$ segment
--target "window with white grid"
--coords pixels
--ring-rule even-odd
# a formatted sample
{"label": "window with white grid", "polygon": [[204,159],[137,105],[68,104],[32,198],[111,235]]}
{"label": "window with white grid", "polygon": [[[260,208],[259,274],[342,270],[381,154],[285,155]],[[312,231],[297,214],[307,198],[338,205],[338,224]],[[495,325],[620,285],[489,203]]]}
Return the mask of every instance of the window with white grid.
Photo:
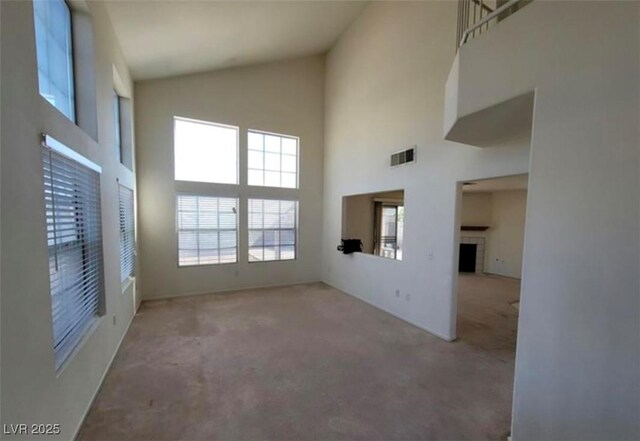
{"label": "window with white grid", "polygon": [[237,262],[237,198],[230,198],[179,194],[177,198],[177,213],[179,266],[185,266],[230,263]]}
{"label": "window with white grid", "polygon": [[278,260],[292,260],[296,258],[297,231],[297,218],[298,202],[289,200],[248,199],[248,223],[249,247],[248,252],[249,262],[271,261]]}
{"label": "window with white grid", "polygon": [[289,188],[298,188],[298,138],[289,136],[277,135],[253,131],[248,131],[248,185]]}
{"label": "window with white grid", "polygon": [[75,111],[75,97],[72,34],[72,22],[71,11],[68,4],[63,0],[34,0],[33,4],[37,62],[39,91],[42,96],[71,120],[75,122],[76,118]]}
{"label": "window with white grid", "polygon": [[67,147],[47,136],[43,148],[43,164],[44,190],[53,331],[53,344],[56,368],[60,367],[80,342],[100,312],[104,297],[102,238],[100,192],[100,168],[96,166]]}
{"label": "window with white grid", "polygon": [[120,253],[121,275],[122,284],[134,275],[135,253],[135,242],[134,211],[134,195],[133,190],[119,184],[119,216],[120,238]]}

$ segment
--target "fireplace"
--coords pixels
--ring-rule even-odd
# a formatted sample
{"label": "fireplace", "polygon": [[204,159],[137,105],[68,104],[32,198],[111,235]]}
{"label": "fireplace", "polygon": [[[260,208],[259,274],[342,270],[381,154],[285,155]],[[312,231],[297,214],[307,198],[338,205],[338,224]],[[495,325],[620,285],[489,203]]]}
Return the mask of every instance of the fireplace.
{"label": "fireplace", "polygon": [[477,272],[482,273],[484,269],[484,255],[485,239],[481,237],[461,237],[459,255],[459,272],[470,273],[475,273]]}
{"label": "fireplace", "polygon": [[470,244],[460,243],[459,264],[459,272],[476,273],[476,262],[477,244]]}

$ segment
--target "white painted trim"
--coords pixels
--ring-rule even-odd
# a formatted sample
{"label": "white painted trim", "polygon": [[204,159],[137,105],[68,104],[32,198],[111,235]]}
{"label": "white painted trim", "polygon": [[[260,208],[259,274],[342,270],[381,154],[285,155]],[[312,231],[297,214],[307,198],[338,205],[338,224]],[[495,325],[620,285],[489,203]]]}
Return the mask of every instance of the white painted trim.
{"label": "white painted trim", "polygon": [[82,416],[78,425],[75,429],[73,437],[70,439],[76,440],[88,414],[96,399],[98,394],[118,352],[124,339],[128,332],[133,320],[136,316],[137,310],[134,304],[134,311],[127,326],[126,327],[119,341],[117,346],[114,351],[109,362],[106,367],[102,375],[94,394]]}
{"label": "white painted trim", "polygon": [[[237,292],[247,290],[253,290],[265,288],[270,288],[285,287],[308,284],[319,283],[326,283],[320,280],[315,280],[311,281],[304,281],[286,284],[281,284],[255,285],[246,287],[230,288],[220,290],[184,293],[172,294],[153,297],[142,297],[141,302],[150,301],[177,299],[189,297],[199,296],[224,293]],[[268,261],[263,263],[289,262],[291,261]]]}
{"label": "white painted trim", "polygon": [[378,305],[372,303],[366,299],[342,289],[336,287],[325,281],[321,282],[339,291],[357,299],[365,303],[394,317],[395,318],[415,327],[419,328],[419,329],[435,336],[449,342],[454,342],[457,338],[457,336],[447,336],[439,332],[433,330],[429,328],[410,319],[400,317],[393,312],[385,308]]}

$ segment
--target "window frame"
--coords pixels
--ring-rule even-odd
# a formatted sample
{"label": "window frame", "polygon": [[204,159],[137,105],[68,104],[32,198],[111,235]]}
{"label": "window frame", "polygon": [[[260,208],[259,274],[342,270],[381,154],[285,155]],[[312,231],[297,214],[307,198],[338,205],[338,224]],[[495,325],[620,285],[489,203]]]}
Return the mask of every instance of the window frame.
{"label": "window frame", "polygon": [[[222,196],[193,192],[176,192],[175,197],[175,226],[176,248],[176,264],[178,269],[200,267],[213,266],[232,265],[241,263],[240,262],[240,196],[234,195]],[[186,196],[210,198],[223,199],[235,199],[236,203],[236,226],[235,230],[236,234],[236,260],[232,262],[204,263],[188,264],[180,265],[180,240],[179,236],[180,232],[179,217],[179,209],[178,200],[180,196]],[[220,249],[218,245],[218,253]]]}
{"label": "window frame", "polygon": [[[135,190],[119,182],[118,183],[118,215],[120,261],[120,279],[123,290],[127,287],[131,280],[135,279],[136,273],[136,252],[135,203]],[[127,234],[126,224],[124,230],[122,224],[123,218],[123,214],[121,210],[122,205],[121,194],[121,188],[131,192],[131,216],[132,228],[131,233],[132,237],[131,258],[132,265],[130,274],[128,274],[123,280],[122,271],[122,259],[123,235]]]}
{"label": "window frame", "polygon": [[[41,143],[43,154],[49,153],[48,169],[43,157],[43,180],[45,216],[44,221],[49,271],[49,289],[51,305],[52,342],[51,349],[53,354],[56,373],[59,374],[73,359],[75,355],[82,347],[106,312],[106,296],[102,214],[101,189],[102,168],[49,135],[42,133],[41,138]],[[83,218],[88,220],[75,222],[85,228],[85,224],[90,223],[89,216],[83,211],[83,207],[93,202],[98,208],[94,220],[97,224],[96,237],[91,237],[86,233],[73,233],[69,239],[61,243],[55,243],[58,232],[56,228],[55,199],[53,176],[50,177],[51,183],[47,183],[46,172],[53,173],[53,157],[54,153],[65,160],[74,162],[96,174],[96,182],[94,200],[87,199],[86,195],[75,195],[71,198],[73,202],[67,202],[68,207],[72,205],[75,219]],[[81,253],[81,266],[77,268],[81,270],[78,280],[82,280],[81,303],[85,303],[92,290],[95,289],[96,302],[95,311],[89,318],[80,316],[76,326],[77,332],[64,344],[65,336],[57,342],[52,280],[51,265],[51,249],[55,250],[56,266],[58,258],[58,249],[64,247],[69,252],[75,251]],[[48,229],[50,225],[47,212],[47,189],[49,185],[51,193],[52,217],[52,230]],[[96,265],[97,269],[95,275],[87,276],[86,268],[90,265]],[[95,262],[88,262],[89,253],[95,253]],[[86,291],[87,280],[95,284]],[[49,232],[53,233],[54,243],[50,244]],[[60,346],[57,352],[56,345]],[[87,175],[81,178],[86,179]],[[74,192],[79,191],[74,188]],[[78,229],[77,225],[74,230]]]}
{"label": "window frame", "polygon": [[[247,232],[247,252],[246,256],[248,264],[259,264],[281,262],[294,262],[298,260],[299,252],[299,222],[300,204],[299,199],[295,198],[265,197],[247,197],[247,214],[246,218]],[[262,246],[263,252],[263,260],[251,260],[249,255],[251,247],[249,235],[252,228],[250,228],[249,215],[250,217],[249,202],[252,200],[287,202],[294,202],[295,204],[294,230],[295,228],[294,259],[282,259],[264,260],[264,253],[265,245]],[[263,231],[268,229],[263,228],[257,231]],[[281,248],[282,244],[277,246]],[[264,218],[263,219],[263,227],[264,225]],[[261,213],[264,215],[264,211]]]}
{"label": "window frame", "polygon": [[[380,257],[388,260],[403,261],[403,258],[398,258],[399,242],[404,242],[404,228],[403,233],[401,237],[398,232],[400,223],[398,220],[401,207],[404,215],[404,200],[402,203],[398,202],[380,202],[380,215],[374,214],[374,219],[375,223],[374,228],[374,243],[373,256]],[[384,208],[390,208],[394,209],[394,223],[396,232],[395,236],[382,236],[384,217]],[[393,252],[393,257],[389,257],[382,255],[382,246],[384,242],[384,237],[395,237]],[[375,209],[375,201],[374,203],[374,211]],[[404,220],[402,222],[404,225]]]}
{"label": "window frame", "polygon": [[[37,38],[38,29],[35,7],[33,4],[37,1],[41,1],[45,2],[50,0],[33,0],[32,4],[34,24],[34,33],[36,60],[36,71],[38,78],[37,82],[38,86],[38,94],[49,104],[73,123],[78,126],[77,80],[77,74],[76,55],[75,50],[76,44],[74,36],[74,9],[68,0],[59,0],[64,4],[68,11],[69,17],[69,62],[69,66],[70,78],[67,78],[70,84],[69,92],[70,92],[70,115],[65,114],[59,107],[49,101],[40,91],[39,71],[40,69],[38,61]],[[47,80],[51,81],[48,75]],[[47,52],[47,57],[50,55]]]}
{"label": "window frame", "polygon": [[[216,185],[237,186],[241,185],[240,172],[240,127],[228,124],[185,117],[181,116],[173,115],[173,181],[176,182],[192,183],[208,185]],[[176,121],[181,121],[212,126],[229,129],[234,129],[236,132],[236,152],[235,156],[236,168],[236,183],[228,183],[204,181],[177,179],[176,176]],[[215,198],[219,196],[211,196]]]}
{"label": "window frame", "polygon": [[[246,149],[247,153],[246,176],[246,184],[248,187],[265,188],[272,188],[288,190],[300,190],[300,158],[301,154],[300,141],[300,137],[298,136],[279,133],[255,129],[247,129],[247,140]],[[296,156],[295,187],[276,186],[252,184],[249,183],[249,170],[262,171],[263,175],[263,182],[265,182],[265,173],[272,170],[266,170],[265,165],[265,151],[263,145],[263,165],[262,169],[249,168],[249,152],[257,150],[249,148],[249,135],[252,133],[258,134],[264,136],[275,136],[281,138],[295,139],[296,143]],[[280,181],[282,184],[282,144],[281,146],[281,150],[279,154],[280,158]],[[292,172],[283,172],[287,174]]]}

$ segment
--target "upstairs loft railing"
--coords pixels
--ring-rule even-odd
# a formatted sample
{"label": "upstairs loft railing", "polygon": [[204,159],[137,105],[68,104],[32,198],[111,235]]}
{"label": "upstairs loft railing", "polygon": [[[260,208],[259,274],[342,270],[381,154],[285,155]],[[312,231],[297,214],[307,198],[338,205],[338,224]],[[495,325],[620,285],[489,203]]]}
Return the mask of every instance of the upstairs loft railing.
{"label": "upstairs loft railing", "polygon": [[457,30],[456,39],[456,50],[468,41],[503,20],[534,0],[458,0]]}

